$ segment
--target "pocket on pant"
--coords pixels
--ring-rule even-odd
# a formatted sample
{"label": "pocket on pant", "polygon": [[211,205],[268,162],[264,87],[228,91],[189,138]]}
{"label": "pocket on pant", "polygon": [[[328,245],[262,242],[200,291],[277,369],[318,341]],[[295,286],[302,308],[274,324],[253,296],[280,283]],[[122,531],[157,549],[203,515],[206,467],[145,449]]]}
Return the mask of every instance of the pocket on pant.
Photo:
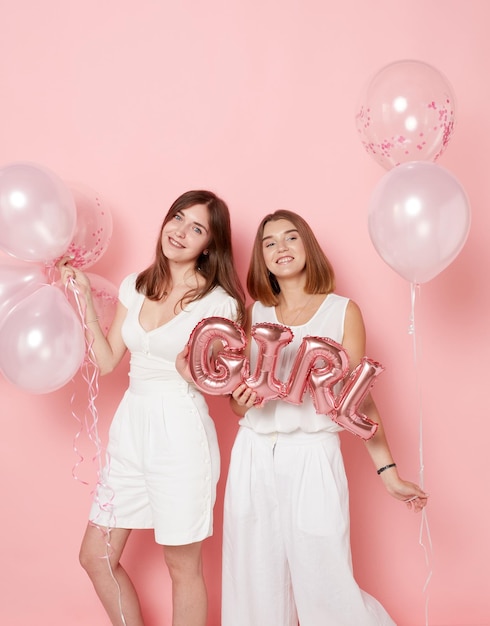
{"label": "pocket on pant", "polygon": [[297,512],[297,524],[299,529],[305,533],[320,536],[327,536],[343,534],[349,527],[349,510],[347,481],[341,460],[334,455],[326,455],[321,446],[315,446],[313,450],[308,455],[303,466],[303,470],[297,480],[295,497],[298,503]]}

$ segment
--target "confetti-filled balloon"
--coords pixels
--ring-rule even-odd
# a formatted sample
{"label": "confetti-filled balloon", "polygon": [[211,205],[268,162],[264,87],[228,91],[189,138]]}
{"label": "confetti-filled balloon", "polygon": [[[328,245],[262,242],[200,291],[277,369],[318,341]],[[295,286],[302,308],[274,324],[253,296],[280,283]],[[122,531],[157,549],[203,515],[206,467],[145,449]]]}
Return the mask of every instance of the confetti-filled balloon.
{"label": "confetti-filled balloon", "polygon": [[72,192],[76,207],[76,225],[74,235],[66,251],[72,258],[71,264],[77,268],[88,268],[97,262],[107,250],[112,236],[113,224],[111,212],[98,195],[91,191],[72,188]]}
{"label": "confetti-filled balloon", "polygon": [[90,280],[92,297],[96,314],[101,328],[106,335],[111,325],[116,311],[118,300],[118,288],[110,281],[104,277],[94,273],[87,272],[87,276]]}
{"label": "confetti-filled balloon", "polygon": [[[91,293],[97,319],[102,330],[106,335],[109,330],[111,325],[116,311],[118,300],[118,289],[112,282],[100,275],[90,272],[85,272],[86,276],[90,282]],[[56,284],[65,294],[70,304],[78,316],[82,324],[87,324],[84,315],[85,305],[83,297],[76,286],[66,288],[59,280]]]}
{"label": "confetti-filled balloon", "polygon": [[356,124],[360,139],[366,150],[378,163],[387,169],[411,161],[435,161],[444,151],[454,132],[455,114],[455,99],[452,88],[445,76],[434,67],[424,62],[413,60],[403,60],[385,66],[370,81],[361,96],[356,116]]}

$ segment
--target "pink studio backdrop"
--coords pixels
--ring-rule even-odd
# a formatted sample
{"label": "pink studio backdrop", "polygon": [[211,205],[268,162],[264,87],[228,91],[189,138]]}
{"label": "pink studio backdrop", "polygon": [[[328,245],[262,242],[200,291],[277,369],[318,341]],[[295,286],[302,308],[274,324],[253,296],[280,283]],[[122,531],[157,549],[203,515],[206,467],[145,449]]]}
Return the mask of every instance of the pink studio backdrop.
{"label": "pink studio backdrop", "polygon": [[[143,268],[150,260],[160,220],[174,198],[189,188],[211,188],[223,196],[231,207],[235,246],[240,272],[244,278],[255,226],[266,211],[282,207],[299,211],[311,222],[337,270],[339,292],[355,299],[363,309],[369,337],[368,355],[386,365],[374,391],[402,475],[418,482],[422,423],[425,486],[431,495],[427,516],[433,546],[427,560],[418,539],[422,521],[386,494],[358,438],[342,435],[351,488],[353,559],[359,584],[381,600],[400,626],[426,625],[437,626],[490,625],[488,513],[488,356],[490,333],[489,243],[490,47],[488,32],[490,9],[486,0],[370,0],[246,0],[179,1],[72,0],[1,0],[0,77],[1,81],[0,166],[17,161],[33,161],[53,170],[68,184],[93,188],[113,214],[114,232],[108,251],[91,270],[117,284],[129,272]],[[1,546],[3,579],[0,623],[12,626],[82,626],[108,623],[76,557],[88,510],[96,468],[93,445],[82,437],[78,444],[85,459],[71,475],[78,458],[73,443],[80,426],[71,412],[80,415],[86,406],[87,388],[79,377],[51,394],[31,395],[0,378],[1,414],[0,456],[3,504]],[[416,308],[417,334],[421,347],[414,362],[409,326],[410,286],[377,256],[367,231],[367,210],[372,189],[386,172],[363,149],[355,129],[354,116],[358,97],[367,80],[384,65],[403,59],[416,59],[432,64],[449,78],[457,98],[456,133],[438,163],[451,171],[465,188],[472,205],[472,227],[465,248],[443,273],[422,286]],[[137,533],[131,538],[126,561],[141,594],[149,626],[171,623],[169,584],[160,549],[154,546],[151,533]],[[209,626],[219,626],[221,520],[223,489],[236,422],[223,399],[211,399],[222,449],[223,469],[216,509],[216,532],[204,549],[210,600]],[[104,442],[108,423],[126,382],[127,363],[101,382],[97,403],[100,435]]]}

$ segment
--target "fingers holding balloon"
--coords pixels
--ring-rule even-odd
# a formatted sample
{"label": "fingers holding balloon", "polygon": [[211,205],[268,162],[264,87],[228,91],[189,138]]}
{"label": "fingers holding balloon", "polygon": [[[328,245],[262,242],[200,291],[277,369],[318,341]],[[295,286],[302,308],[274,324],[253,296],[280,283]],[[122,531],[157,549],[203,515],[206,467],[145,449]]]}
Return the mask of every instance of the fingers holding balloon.
{"label": "fingers holding balloon", "polygon": [[423,495],[415,495],[403,501],[407,504],[407,508],[412,510],[415,512],[419,512],[427,505],[428,493]]}
{"label": "fingers holding balloon", "polygon": [[90,294],[91,290],[90,280],[85,273],[71,265],[72,257],[68,256],[64,256],[57,264],[57,267],[60,273],[61,280],[64,285],[67,285],[73,289],[77,288],[86,297]]}
{"label": "fingers holding balloon", "polygon": [[400,479],[396,479],[394,483],[390,481],[386,486],[391,495],[397,499],[404,502],[408,509],[412,510],[415,512],[419,512],[426,506],[429,495],[422,490],[419,486],[414,483]]}
{"label": "fingers holding balloon", "polygon": [[65,285],[70,283],[70,280],[75,280],[75,268],[71,265],[72,257],[68,256],[64,256],[55,264],[60,273],[61,282]]}
{"label": "fingers holding balloon", "polygon": [[72,260],[72,256],[64,256],[55,264],[60,273],[60,282],[65,288],[65,295],[71,303],[86,327],[87,319],[96,322],[99,320],[99,314],[95,307],[91,284],[88,276],[71,264]]}
{"label": "fingers holding balloon", "polygon": [[177,355],[175,363],[178,372],[186,382],[190,383],[194,382],[190,373],[188,357],[189,355],[189,347],[187,343],[181,352]]}
{"label": "fingers holding balloon", "polygon": [[257,399],[257,393],[252,389],[246,385],[247,384],[242,383],[233,391],[232,396],[233,398],[239,406],[247,408],[251,408],[255,403]]}

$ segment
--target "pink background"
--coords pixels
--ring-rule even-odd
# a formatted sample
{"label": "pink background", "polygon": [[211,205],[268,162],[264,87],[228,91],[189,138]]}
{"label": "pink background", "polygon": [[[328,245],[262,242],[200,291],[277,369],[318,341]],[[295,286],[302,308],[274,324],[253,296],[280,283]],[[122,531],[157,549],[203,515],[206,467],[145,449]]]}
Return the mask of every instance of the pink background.
{"label": "pink background", "polygon": [[[171,202],[186,189],[204,187],[218,191],[230,205],[240,274],[244,277],[255,226],[265,212],[278,208],[294,209],[309,219],[336,268],[339,292],[355,299],[363,310],[369,334],[368,354],[386,366],[374,392],[403,477],[419,480],[420,421],[422,425],[425,486],[431,495],[427,516],[433,547],[427,563],[418,537],[422,521],[385,493],[360,440],[342,435],[351,487],[353,557],[359,584],[382,601],[400,626],[416,626],[427,623],[434,626],[490,625],[488,499],[488,361],[490,317],[489,260],[489,107],[490,9],[487,0],[342,0],[178,0],[83,0],[1,0],[0,77],[0,165],[29,160],[53,169],[67,184],[95,190],[114,217],[114,233],[108,252],[91,270],[118,284],[128,272],[143,268],[150,260],[159,223]],[[107,620],[77,560],[80,539],[85,526],[91,488],[97,467],[94,446],[82,436],[77,443],[85,459],[71,476],[77,460],[73,442],[80,426],[71,412],[81,415],[86,404],[86,386],[78,379],[52,394],[30,395],[0,379],[1,417],[0,457],[3,504],[1,541],[2,577],[1,623],[11,626],[107,624]],[[355,131],[354,116],[358,97],[367,80],[387,63],[409,58],[428,62],[448,76],[457,98],[457,131],[439,163],[454,174],[468,193],[472,207],[472,228],[465,248],[446,271],[422,286],[416,314],[419,350],[415,363],[409,334],[410,286],[383,262],[374,249],[367,231],[367,208],[372,190],[385,172],[364,150]],[[160,549],[154,546],[151,533],[137,533],[129,544],[126,562],[141,593],[149,626],[170,622],[169,584]],[[223,399],[212,399],[223,454],[223,472],[216,509],[216,534],[205,546],[211,626],[219,626],[221,516],[224,481],[236,422]],[[106,429],[126,382],[126,363],[113,376],[101,380],[98,402],[100,435],[105,440]]]}

